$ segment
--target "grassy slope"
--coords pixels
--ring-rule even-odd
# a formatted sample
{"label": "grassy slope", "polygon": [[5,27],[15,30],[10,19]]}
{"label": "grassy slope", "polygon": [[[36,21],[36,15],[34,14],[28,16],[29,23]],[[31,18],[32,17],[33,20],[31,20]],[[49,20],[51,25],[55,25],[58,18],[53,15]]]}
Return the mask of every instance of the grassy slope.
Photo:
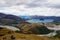
{"label": "grassy slope", "polygon": [[[11,39],[11,35],[13,35],[15,38],[15,40],[60,40],[60,38],[56,37],[41,37],[34,34],[24,34],[13,32],[5,28],[1,29],[0,30],[0,36],[2,34],[3,34],[5,35],[1,36],[0,37],[0,40],[3,40],[4,37],[6,37],[6,40],[10,40]],[[12,32],[10,34],[7,32]]]}
{"label": "grassy slope", "polygon": [[11,39],[11,35],[13,35],[15,38],[15,40],[60,40],[60,38],[55,37],[57,38],[51,37],[43,37],[37,36],[33,34],[24,34],[14,33],[12,34],[8,34],[4,36],[0,37],[0,40],[2,40],[5,36],[6,38],[6,40],[10,40]]}

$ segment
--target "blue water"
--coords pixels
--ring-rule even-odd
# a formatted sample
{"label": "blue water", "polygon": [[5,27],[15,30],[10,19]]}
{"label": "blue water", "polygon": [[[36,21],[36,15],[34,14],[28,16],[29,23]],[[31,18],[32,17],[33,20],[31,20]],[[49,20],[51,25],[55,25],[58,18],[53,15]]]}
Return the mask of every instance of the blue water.
{"label": "blue water", "polygon": [[23,19],[28,19],[26,18],[31,19],[31,17],[29,16],[18,16]]}
{"label": "blue water", "polygon": [[26,16],[18,16],[21,18],[26,18]]}
{"label": "blue water", "polygon": [[55,20],[51,19],[46,19],[42,20],[38,19],[31,19],[26,21],[30,23],[35,23],[46,22],[53,22]]}
{"label": "blue water", "polygon": [[[44,20],[40,19],[32,19],[28,20],[25,20],[30,23],[35,23],[46,22],[53,22],[55,20],[53,19],[42,19]],[[32,18],[29,16],[20,16],[20,18]]]}

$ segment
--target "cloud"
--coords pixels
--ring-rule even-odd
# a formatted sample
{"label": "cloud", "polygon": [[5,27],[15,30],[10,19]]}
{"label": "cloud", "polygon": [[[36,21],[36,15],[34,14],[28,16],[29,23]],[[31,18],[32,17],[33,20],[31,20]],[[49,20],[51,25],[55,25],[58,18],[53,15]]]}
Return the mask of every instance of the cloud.
{"label": "cloud", "polygon": [[[39,5],[40,5],[46,2],[46,0],[0,0],[0,7],[11,6],[15,5],[19,5],[23,4],[27,5],[31,6],[29,5],[35,6],[36,4],[36,6]],[[33,5],[32,5],[32,4],[33,4]]]}
{"label": "cloud", "polygon": [[60,9],[60,4],[51,4],[49,5],[46,6],[52,8]]}
{"label": "cloud", "polygon": [[3,12],[7,14],[20,15],[39,15],[52,16],[60,16],[60,0],[0,0],[0,12]]}
{"label": "cloud", "polygon": [[59,9],[58,8],[60,9],[60,0],[49,0],[46,6],[47,7]]}
{"label": "cloud", "polygon": [[[38,7],[30,8],[26,8],[29,6],[25,5],[20,5],[18,6],[6,7],[5,10],[0,10],[0,12],[5,12],[3,13],[9,14],[18,15],[16,16],[21,15],[38,15],[49,16],[59,16],[60,15],[59,12],[60,14],[60,9],[55,9],[44,7]],[[56,14],[57,12],[57,15]]]}
{"label": "cloud", "polygon": [[60,0],[0,0],[0,7],[7,7],[14,6],[18,5],[16,6],[20,5],[25,4],[23,5],[28,5],[30,7],[37,7],[41,6],[46,7],[48,6],[49,7],[59,8],[60,7],[59,3],[60,5]]}

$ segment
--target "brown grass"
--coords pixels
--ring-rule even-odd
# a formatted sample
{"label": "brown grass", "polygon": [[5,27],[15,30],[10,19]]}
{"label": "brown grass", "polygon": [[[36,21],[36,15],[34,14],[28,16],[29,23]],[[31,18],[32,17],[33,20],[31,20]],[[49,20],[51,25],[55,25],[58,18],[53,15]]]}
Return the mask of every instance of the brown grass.
{"label": "brown grass", "polygon": [[60,38],[55,37],[57,38],[53,37],[42,37],[32,34],[25,34],[13,33],[14,34],[8,34],[4,36],[0,37],[0,40],[2,40],[5,36],[6,38],[6,40],[11,40],[11,35],[13,35],[15,38],[15,40],[60,40]]}
{"label": "brown grass", "polygon": [[[11,40],[11,38],[12,34],[15,38],[15,40],[60,40],[60,37],[46,37],[38,36],[34,34],[28,34],[16,33],[9,30],[5,28],[4,28],[0,30],[0,35],[4,34],[6,35],[0,36],[0,40],[3,40],[4,37],[6,37],[6,40]],[[7,33],[9,32],[13,32],[11,34]]]}

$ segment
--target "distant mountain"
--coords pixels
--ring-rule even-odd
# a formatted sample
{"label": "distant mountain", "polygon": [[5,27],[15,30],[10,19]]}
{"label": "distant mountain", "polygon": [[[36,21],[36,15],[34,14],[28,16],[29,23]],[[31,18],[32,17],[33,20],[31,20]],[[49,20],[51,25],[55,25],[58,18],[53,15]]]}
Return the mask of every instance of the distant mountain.
{"label": "distant mountain", "polygon": [[31,20],[32,19],[38,19],[42,20],[47,19],[51,19],[55,21],[53,22],[60,21],[60,16],[35,16],[37,15],[33,16],[21,16],[21,18],[24,17],[26,20],[26,18]]}
{"label": "distant mountain", "polygon": [[17,23],[25,21],[23,19],[17,16],[8,14],[0,13],[0,24],[3,24],[8,25],[13,23]]}
{"label": "distant mountain", "polygon": [[55,21],[60,21],[60,16],[33,16],[30,18],[35,19],[53,19]]}

